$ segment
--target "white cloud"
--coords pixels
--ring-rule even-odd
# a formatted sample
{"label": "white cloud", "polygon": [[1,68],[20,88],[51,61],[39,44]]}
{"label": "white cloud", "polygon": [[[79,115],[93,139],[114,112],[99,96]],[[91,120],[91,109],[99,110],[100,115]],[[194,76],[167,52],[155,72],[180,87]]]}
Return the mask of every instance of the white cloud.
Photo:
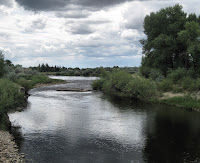
{"label": "white cloud", "polygon": [[[109,65],[114,65],[115,60],[118,65],[119,64],[127,62],[127,65],[131,65],[131,63],[139,65],[140,64],[133,61],[140,62],[139,57],[140,59],[142,49],[139,40],[145,37],[142,26],[144,17],[152,11],[158,11],[160,8],[170,6],[179,3],[183,5],[185,11],[189,12],[195,12],[198,16],[200,12],[199,6],[200,2],[196,0],[188,1],[184,0],[164,1],[135,1],[111,5],[101,8],[99,2],[95,1],[96,8],[90,4],[90,7],[83,5],[71,4],[58,9],[59,6],[55,6],[57,10],[50,10],[52,2],[47,10],[43,11],[40,5],[40,12],[36,12],[25,10],[13,0],[0,0],[0,16],[1,20],[0,25],[0,40],[1,46],[0,50],[3,50],[7,59],[11,59],[14,63],[23,64],[24,66],[35,65],[42,62],[47,62],[53,64],[61,64],[66,66],[70,65],[75,67],[79,66],[88,66],[88,62],[95,66],[101,66],[101,64]],[[119,60],[121,57],[121,63]]]}

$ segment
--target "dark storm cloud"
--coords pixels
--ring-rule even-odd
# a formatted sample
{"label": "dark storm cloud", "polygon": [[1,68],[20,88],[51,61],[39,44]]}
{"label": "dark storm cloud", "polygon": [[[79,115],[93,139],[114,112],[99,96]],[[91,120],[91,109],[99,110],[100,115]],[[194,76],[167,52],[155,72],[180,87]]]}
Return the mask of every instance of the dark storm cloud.
{"label": "dark storm cloud", "polygon": [[[16,2],[27,9],[34,10],[34,11],[55,10],[61,10],[67,6],[72,5],[76,5],[80,6],[96,8],[98,9],[100,8],[114,5],[129,1],[135,1],[133,0],[15,0]],[[142,1],[150,1],[148,0],[139,0]]]}
{"label": "dark storm cloud", "polygon": [[64,7],[69,4],[70,4],[70,0],[15,0],[18,4],[22,6],[26,9],[35,10],[35,11],[50,10],[58,10]]}

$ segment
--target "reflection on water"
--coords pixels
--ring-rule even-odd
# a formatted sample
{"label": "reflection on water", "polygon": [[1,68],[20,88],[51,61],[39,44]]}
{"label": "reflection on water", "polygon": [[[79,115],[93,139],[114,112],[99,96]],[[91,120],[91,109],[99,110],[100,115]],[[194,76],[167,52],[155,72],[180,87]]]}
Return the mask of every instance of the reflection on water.
{"label": "reflection on water", "polygon": [[[31,95],[28,100],[29,102],[28,108],[23,112],[10,114],[9,116],[13,126],[21,127],[16,138],[20,146],[20,152],[25,153],[30,162],[79,162],[83,163],[94,162],[147,162],[198,162],[200,158],[200,113],[188,111],[177,108],[160,105],[154,105],[113,98],[105,97],[100,92],[57,92],[56,88],[61,87],[70,88],[74,87],[79,88],[90,88],[91,79],[80,77],[74,78],[66,84],[62,85],[46,87],[32,90]],[[65,77],[58,77],[65,79]]]}

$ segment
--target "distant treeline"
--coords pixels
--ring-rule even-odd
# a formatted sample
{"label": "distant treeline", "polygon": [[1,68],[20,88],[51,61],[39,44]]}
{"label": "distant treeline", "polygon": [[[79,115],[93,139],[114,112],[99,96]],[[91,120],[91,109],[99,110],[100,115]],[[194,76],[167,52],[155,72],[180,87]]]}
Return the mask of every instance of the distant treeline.
{"label": "distant treeline", "polygon": [[33,70],[35,70],[39,72],[43,72],[50,75],[58,75],[75,76],[100,76],[101,73],[105,71],[109,71],[110,72],[114,69],[118,69],[122,70],[131,74],[133,74],[138,71],[138,67],[120,67],[116,66],[112,67],[106,67],[88,68],[77,68],[79,67],[73,68],[69,68],[57,66],[50,66],[46,63],[47,64],[40,64],[36,67],[29,67]]}

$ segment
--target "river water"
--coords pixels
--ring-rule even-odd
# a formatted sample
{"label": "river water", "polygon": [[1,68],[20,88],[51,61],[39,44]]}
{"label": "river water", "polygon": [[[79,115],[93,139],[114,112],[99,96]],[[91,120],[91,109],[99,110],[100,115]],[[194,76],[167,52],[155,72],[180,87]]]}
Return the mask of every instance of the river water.
{"label": "river water", "polygon": [[55,91],[58,89],[72,89],[76,88],[83,89],[91,89],[91,82],[97,78],[75,77],[51,77],[54,78],[68,80],[67,84],[48,86],[31,90],[30,92],[31,96],[28,99],[28,107],[22,112],[16,112],[8,115],[13,125],[13,133],[20,148],[20,152],[25,154],[28,162],[41,163],[63,163],[67,162],[78,163],[140,163],[144,162],[161,163],[173,163],[192,162],[196,163],[200,161],[200,113],[169,106],[144,103],[122,99],[113,98],[104,96],[102,93],[93,91],[85,92]]}

